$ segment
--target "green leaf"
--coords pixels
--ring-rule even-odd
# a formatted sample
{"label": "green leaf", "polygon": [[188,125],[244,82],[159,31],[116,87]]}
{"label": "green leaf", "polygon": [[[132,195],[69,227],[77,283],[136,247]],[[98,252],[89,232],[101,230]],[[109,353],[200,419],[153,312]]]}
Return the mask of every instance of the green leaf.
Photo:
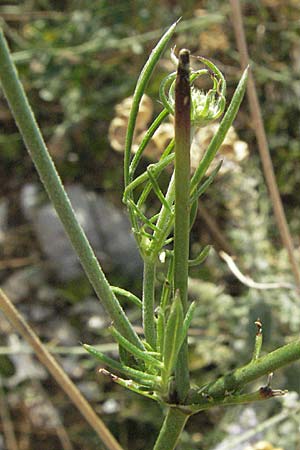
{"label": "green leaf", "polygon": [[162,368],[162,362],[158,360],[151,355],[149,355],[147,351],[141,350],[140,350],[135,346],[132,344],[125,338],[113,327],[111,327],[111,332],[113,336],[117,341],[121,347],[122,347],[130,353],[137,358],[142,360],[155,367]]}
{"label": "green leaf", "polygon": [[142,303],[140,299],[136,296],[130,292],[126,290],[115,286],[111,286],[112,291],[117,295],[123,296],[124,297],[128,300],[133,303],[141,309],[142,307]]}
{"label": "green leaf", "polygon": [[135,383],[134,381],[130,380],[125,380],[111,373],[104,369],[100,369],[100,372],[105,375],[109,376],[112,380],[113,381],[123,387],[143,396],[144,396],[153,400],[160,401],[160,399],[150,386],[148,386],[144,383]]}
{"label": "green leaf", "polygon": [[118,362],[104,354],[92,346],[87,344],[83,344],[83,347],[94,357],[102,363],[106,365],[111,369],[116,370],[121,373],[134,379],[144,384],[146,383],[153,387],[154,384],[159,384],[160,378],[154,375],[143,372],[132,368]]}
{"label": "green leaf", "polygon": [[248,68],[246,68],[242,76],[236,89],[230,104],[221,122],[218,130],[212,139],[198,167],[191,180],[191,196],[193,196],[202,179],[220,147],[224,140],[228,131],[234,120],[236,116],[238,111],[246,89],[248,74]]}
{"label": "green leaf", "polygon": [[181,346],[187,336],[190,325],[193,318],[193,315],[196,308],[196,303],[194,300],[190,305],[187,312],[183,323],[182,330],[182,338],[181,336],[182,341],[180,345],[181,348]]}
{"label": "green leaf", "polygon": [[145,134],[145,135],[138,149],[131,162],[129,170],[129,175],[131,179],[132,179],[139,162],[146,147],[150,140],[165,118],[168,116],[169,113],[165,108],[156,118],[150,126]]}
{"label": "green leaf", "polygon": [[171,307],[170,315],[169,315],[166,326],[164,343],[163,354],[163,361],[167,376],[168,377],[171,375],[177,361],[177,358],[183,341],[182,337],[183,325],[183,310],[181,301],[178,289],[175,294],[175,297]]}
{"label": "green leaf", "polygon": [[193,260],[189,260],[189,267],[191,267],[199,265],[206,259],[208,255],[211,248],[211,245],[206,245],[201,251],[198,256],[194,259]]}
{"label": "green leaf", "polygon": [[134,130],[140,102],[146,87],[157,63],[166,47],[174,32],[178,21],[176,21],[165,33],[151,53],[139,76],[133,97],[133,101],[131,111],[129,117],[125,146],[124,157],[124,173],[125,187],[131,181],[129,175],[129,169],[131,148],[133,139]]}
{"label": "green leaf", "polygon": [[162,205],[164,205],[167,210],[171,213],[171,207],[170,205],[164,196],[160,188],[156,178],[155,167],[155,165],[150,164],[147,168],[147,173],[149,177],[150,182],[155,193]]}
{"label": "green leaf", "polygon": [[159,309],[157,321],[157,349],[162,353],[163,353],[164,343],[164,339],[165,319],[165,315],[163,309],[160,307]]}
{"label": "green leaf", "polygon": [[[134,189],[138,187],[143,183],[149,180],[149,176],[148,172],[144,172],[128,185],[124,191],[123,197],[123,201],[126,205],[128,201],[128,200]],[[167,157],[152,165],[155,176],[158,176],[174,159],[174,154],[171,154],[167,156]]]}
{"label": "green leaf", "polygon": [[205,193],[208,188],[212,183],[216,177],[222,165],[223,161],[220,161],[217,166],[212,172],[208,178],[199,186],[194,191],[194,193],[192,197],[190,197],[190,203],[194,203],[199,197]]}

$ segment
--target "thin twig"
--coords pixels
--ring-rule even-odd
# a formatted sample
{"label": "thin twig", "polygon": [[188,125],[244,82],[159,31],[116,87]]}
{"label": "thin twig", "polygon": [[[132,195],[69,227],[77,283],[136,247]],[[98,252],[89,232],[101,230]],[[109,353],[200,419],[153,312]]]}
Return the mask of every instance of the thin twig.
{"label": "thin twig", "polygon": [[262,290],[277,289],[290,289],[294,290],[298,287],[288,282],[281,281],[283,282],[266,282],[260,283],[253,280],[248,276],[244,275],[237,266],[234,261],[233,258],[223,251],[219,252],[220,257],[224,260],[231,271],[240,282],[245,285],[251,288]]}
{"label": "thin twig", "polygon": [[[259,150],[265,178],[269,191],[279,232],[283,243],[287,251],[294,276],[298,287],[300,288],[300,270],[297,263],[294,252],[294,246],[287,222],[276,180],[266,135],[262,118],[261,109],[259,103],[255,84],[253,76],[250,70],[249,75],[247,91],[250,110]],[[240,56],[242,69],[249,65],[249,57],[243,24],[240,4],[239,0],[230,0],[232,12],[232,20],[238,49]]]}
{"label": "thin twig", "polygon": [[6,316],[16,329],[22,336],[32,347],[41,363],[47,368],[54,378],[83,416],[95,431],[105,445],[110,450],[123,450],[119,443],[115,439],[100,418],[96,414],[92,408],[54,358],[43,345],[38,337],[29,325],[18,312],[12,303],[2,290],[0,288],[0,307]]}

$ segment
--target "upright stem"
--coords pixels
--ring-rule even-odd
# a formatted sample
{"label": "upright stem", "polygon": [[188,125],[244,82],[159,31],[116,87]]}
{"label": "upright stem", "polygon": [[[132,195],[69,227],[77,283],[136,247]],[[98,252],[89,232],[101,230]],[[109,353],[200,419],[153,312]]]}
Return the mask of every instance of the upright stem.
{"label": "upright stem", "polygon": [[[189,198],[190,190],[190,136],[191,132],[190,119],[190,101],[189,58],[189,51],[184,49],[180,51],[175,88],[175,213],[174,236],[174,288],[179,291],[184,313],[187,308],[187,293],[188,271],[190,218]],[[189,389],[189,379],[187,349],[187,341],[185,341],[180,352],[176,369],[176,389],[179,401],[183,401]]]}
{"label": "upright stem", "polygon": [[44,141],[15,68],[12,61],[6,41],[0,29],[0,79],[4,93],[27,148],[41,179],[71,242],[90,281],[97,295],[104,305],[119,331],[129,340],[142,349],[141,342],[132,327],[113,292],[99,264],[83,230],[77,220],[69,199],[66,193]]}
{"label": "upright stem", "polygon": [[155,351],[156,348],[156,336],[155,325],[154,312],[155,290],[155,281],[156,263],[151,259],[146,259],[145,257],[144,262],[143,287],[143,325],[145,337],[146,340],[151,346]]}
{"label": "upright stem", "polygon": [[187,421],[190,416],[175,408],[170,408],[165,419],[159,435],[153,450],[171,450],[175,449],[181,433],[182,432]]}

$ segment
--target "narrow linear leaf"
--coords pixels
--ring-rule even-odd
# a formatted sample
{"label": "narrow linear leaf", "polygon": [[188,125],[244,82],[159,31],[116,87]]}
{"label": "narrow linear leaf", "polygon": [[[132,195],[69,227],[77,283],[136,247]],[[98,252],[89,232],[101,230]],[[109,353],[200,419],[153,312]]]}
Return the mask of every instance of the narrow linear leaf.
{"label": "narrow linear leaf", "polygon": [[199,186],[194,191],[193,197],[192,195],[190,198],[190,203],[194,203],[200,196],[204,194],[211,184],[212,184],[216,177],[222,165],[223,161],[223,160],[219,162],[217,166],[212,172],[208,178]]}
{"label": "narrow linear leaf", "polygon": [[175,296],[167,322],[166,326],[164,343],[163,354],[163,360],[165,369],[168,377],[170,376],[176,364],[180,348],[183,341],[182,337],[183,323],[183,310],[179,292],[177,289]]}
{"label": "narrow linear leaf", "polygon": [[115,360],[109,357],[98,350],[94,347],[88,344],[83,344],[83,346],[88,353],[89,353],[102,363],[106,365],[111,369],[115,370],[138,381],[143,379],[143,383],[147,383],[152,386],[155,384],[159,384],[160,378],[154,375],[149,374],[127,366],[122,364]]}
{"label": "narrow linear leaf", "polygon": [[[134,189],[138,187],[141,184],[149,180],[149,176],[147,172],[145,172],[139,176],[127,186],[124,192],[123,198],[123,202],[126,204],[129,197]],[[174,159],[174,154],[170,154],[164,159],[155,164],[155,169],[152,169],[155,171],[155,175],[157,175],[165,169]]]}
{"label": "narrow linear leaf", "polygon": [[171,84],[175,81],[177,73],[178,72],[174,72],[165,77],[164,79],[161,83],[160,87],[159,92],[160,99],[165,108],[170,114],[174,115],[174,108],[170,103],[168,97],[166,93],[167,89],[169,89]]}
{"label": "narrow linear leaf", "polygon": [[[152,184],[148,181],[143,190],[138,200],[137,205],[139,207],[141,207],[145,202],[152,189]],[[174,139],[172,139],[164,151],[160,158],[160,162],[161,162],[171,155],[171,153],[174,149],[175,144]],[[171,160],[171,162],[173,161],[174,157],[174,155]],[[158,218],[158,213],[157,216]]]}
{"label": "narrow linear leaf", "polygon": [[196,258],[192,260],[189,260],[189,267],[193,267],[201,264],[207,257],[209,253],[212,246],[210,245],[208,245],[204,247]]}
{"label": "narrow linear leaf", "polygon": [[153,391],[149,389],[149,386],[144,386],[140,384],[136,383],[132,380],[125,380],[109,372],[104,369],[100,369],[100,373],[110,377],[112,381],[120,385],[125,388],[130,390],[140,395],[144,396],[153,400],[160,401],[159,397]]}
{"label": "narrow linear leaf", "polygon": [[191,230],[193,226],[197,216],[198,208],[198,199],[197,199],[191,204],[190,209],[190,230]]}
{"label": "narrow linear leaf", "polygon": [[125,144],[124,159],[124,176],[125,186],[127,186],[129,182],[129,169],[131,149],[133,138],[134,130],[140,102],[143,95],[148,82],[152,74],[155,67],[167,45],[173,34],[178,21],[176,21],[166,32],[162,37],[156,46],[152,51],[149,58],[143,68],[138,79],[133,98],[132,108],[130,113],[126,138]]}
{"label": "narrow linear leaf", "polygon": [[142,303],[140,299],[136,296],[130,292],[126,290],[115,286],[111,286],[112,291],[117,295],[119,295],[125,297],[125,298],[133,303],[140,308],[142,308]]}
{"label": "narrow linear leaf", "polygon": [[204,64],[209,67],[209,68],[213,73],[219,77],[219,80],[221,80],[221,93],[225,98],[226,92],[226,81],[222,73],[214,63],[206,58],[201,56],[200,56],[196,58],[203,62],[203,64]]}
{"label": "narrow linear leaf", "polygon": [[161,190],[157,181],[155,171],[155,166],[149,165],[147,169],[147,172],[153,189],[156,195],[160,201],[162,205],[164,205],[167,210],[169,210],[170,213],[171,211],[171,207],[164,196],[164,195]]}
{"label": "narrow linear leaf", "polygon": [[242,76],[236,89],[230,104],[220,124],[219,128],[217,132],[212,139],[197,169],[192,178],[191,183],[191,193],[192,197],[208,168],[225,138],[227,133],[235,118],[239,109],[242,100],[246,89],[248,74],[248,69],[247,67]]}
{"label": "narrow linear leaf", "polygon": [[134,356],[139,359],[141,359],[149,364],[159,368],[162,368],[163,366],[162,362],[158,360],[152,356],[148,354],[148,352],[140,350],[135,346],[132,344],[125,338],[113,327],[111,327],[111,332],[114,338],[116,339],[120,346],[121,346]]}
{"label": "narrow linear leaf", "polygon": [[135,155],[134,156],[130,165],[129,173],[130,179],[132,179],[139,162],[146,147],[150,140],[165,118],[168,116],[169,113],[165,108],[156,118],[150,126],[145,134],[145,135]]}
{"label": "narrow linear leaf", "polygon": [[183,322],[182,331],[182,333],[180,347],[184,341],[184,340],[187,336],[190,325],[193,318],[194,312],[196,308],[196,303],[194,300],[190,305],[187,312]]}
{"label": "narrow linear leaf", "polygon": [[160,308],[158,313],[157,326],[157,348],[160,353],[163,354],[164,342],[164,338],[165,320],[165,316],[164,312],[162,308]]}
{"label": "narrow linear leaf", "polygon": [[133,200],[129,199],[127,204],[132,210],[135,215],[142,221],[144,225],[147,225],[150,229],[154,230],[158,230],[158,229],[154,223],[143,214],[140,208],[135,204]]}

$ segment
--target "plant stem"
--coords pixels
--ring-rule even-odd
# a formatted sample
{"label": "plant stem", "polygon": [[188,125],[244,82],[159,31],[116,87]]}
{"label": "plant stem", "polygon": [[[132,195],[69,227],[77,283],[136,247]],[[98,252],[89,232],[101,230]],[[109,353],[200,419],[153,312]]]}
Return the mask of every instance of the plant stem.
{"label": "plant stem", "polygon": [[268,354],[251,362],[247,365],[226,374],[217,380],[208,384],[205,388],[200,391],[191,391],[186,402],[199,405],[207,403],[206,397],[208,396],[214,399],[222,399],[229,392],[235,391],[250,382],[255,380],[264,375],[266,375],[290,363],[300,359],[300,341],[299,339],[279,348]]}
{"label": "plant stem", "polygon": [[143,288],[143,325],[145,337],[146,341],[150,344],[154,351],[156,348],[156,340],[155,319],[154,315],[155,293],[155,282],[156,264],[153,260],[146,257],[144,260]]}
{"label": "plant stem", "polygon": [[181,433],[190,415],[185,414],[180,410],[176,408],[170,408],[165,419],[161,429],[157,440],[153,450],[173,450],[176,446]]}
{"label": "plant stem", "polygon": [[69,199],[64,189],[60,178],[46,146],[34,116],[12,60],[2,30],[0,30],[0,79],[4,93],[29,153],[35,165],[40,177],[70,240],[95,291],[113,320],[116,327],[128,339],[141,348],[143,347],[113,292],[80,225],[77,220]]}
{"label": "plant stem", "polygon": [[[189,58],[189,51],[184,49],[179,52],[179,60],[175,88],[175,212],[174,235],[174,289],[179,291],[184,314],[187,309],[187,294],[189,247],[190,217],[189,199],[190,191],[190,137],[191,133],[190,118],[190,101]],[[180,401],[183,401],[189,388],[189,378],[187,352],[187,341],[185,340],[179,355],[178,362],[176,369],[176,389]]]}

